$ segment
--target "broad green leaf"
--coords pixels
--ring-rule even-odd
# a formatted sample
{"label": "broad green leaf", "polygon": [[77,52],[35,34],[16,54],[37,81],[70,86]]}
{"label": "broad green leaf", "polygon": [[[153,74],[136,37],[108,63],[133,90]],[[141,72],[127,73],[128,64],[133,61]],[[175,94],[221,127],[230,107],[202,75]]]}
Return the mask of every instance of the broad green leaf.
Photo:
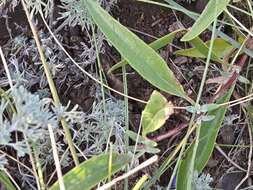
{"label": "broad green leaf", "polygon": [[207,5],[200,16],[194,24],[189,32],[187,32],[181,40],[184,41],[189,41],[195,38],[200,34],[206,29],[208,28],[208,27],[226,8],[230,1],[231,0],[209,0],[208,4]]}
{"label": "broad green leaf", "polygon": [[[218,133],[224,119],[226,111],[227,111],[227,107],[220,107],[219,109],[213,110],[209,112],[207,116],[216,117],[212,120],[204,122],[201,122],[201,124],[200,133],[196,156],[194,163],[194,167],[200,174],[207,163],[213,151]],[[177,177],[177,189],[180,190],[184,190],[186,186],[186,184],[189,189],[189,187],[191,183],[189,176],[191,175],[192,170],[190,170],[192,158],[193,151],[195,143],[193,142],[187,150],[185,158],[181,161]],[[230,89],[230,90],[225,96],[220,99],[219,99],[217,103],[223,103],[229,101],[230,98],[233,91],[234,87]],[[215,104],[209,104],[212,105],[217,105]]]}
{"label": "broad green leaf", "polygon": [[[214,54],[219,58],[223,58],[228,52],[230,52],[233,48],[234,47],[227,42],[221,38],[216,38],[214,41],[213,50]],[[178,55],[191,57],[198,58],[207,58],[207,54],[203,54],[203,52],[199,51],[195,46],[194,48],[184,49],[176,51],[175,54]],[[208,41],[204,44],[209,48],[210,44],[210,41]]]}
{"label": "broad green leaf", "polygon": [[[94,187],[100,182],[105,179],[108,178],[108,172],[109,154],[103,154],[101,155],[92,157],[92,158],[84,162],[78,166],[77,166],[64,175],[63,178],[66,190],[89,190]],[[131,157],[127,155],[126,154],[122,155],[116,153],[112,153],[112,163],[111,174],[114,174],[131,161]],[[53,186],[48,189],[50,190],[59,190],[59,184],[57,181]]]}
{"label": "broad green leaf", "polygon": [[5,173],[4,171],[0,171],[0,184],[1,184],[8,190],[16,190],[15,186],[13,185],[9,178]]}
{"label": "broad green leaf", "polygon": [[194,102],[187,96],[179,82],[176,79],[174,75],[167,65],[165,61],[150,47],[145,43],[137,36],[122,25],[115,19],[106,12],[96,1],[92,0],[82,0],[83,6],[87,8],[89,13],[92,17],[94,21],[107,38],[112,45],[119,51],[122,56],[130,65],[133,68],[145,79],[153,85],[158,88],[164,91],[173,95],[181,97],[187,100],[192,103]]}
{"label": "broad green leaf", "polygon": [[[158,50],[163,47],[173,42],[174,39],[177,33],[184,31],[186,30],[184,29],[181,29],[174,31],[160,38],[149,44],[150,47],[155,50]],[[123,66],[128,64],[126,60],[123,60],[114,65],[109,69],[108,73],[110,73],[119,68]]]}
{"label": "broad green leaf", "polygon": [[173,106],[171,103],[167,102],[166,98],[156,91],[154,91],[151,96],[143,112],[142,113],[142,134],[145,138],[147,134],[155,131],[162,127],[165,122],[170,116],[170,115],[174,113]]}

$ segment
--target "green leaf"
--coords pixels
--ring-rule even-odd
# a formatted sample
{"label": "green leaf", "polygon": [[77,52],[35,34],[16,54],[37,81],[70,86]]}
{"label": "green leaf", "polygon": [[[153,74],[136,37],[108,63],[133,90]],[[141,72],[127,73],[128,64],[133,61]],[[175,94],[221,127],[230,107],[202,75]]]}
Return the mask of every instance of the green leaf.
{"label": "green leaf", "polygon": [[[227,42],[221,38],[216,38],[214,41],[213,48],[213,52],[218,58],[222,58],[229,52],[233,49],[233,46],[231,45]],[[193,47],[195,48],[191,48],[179,50],[175,52],[176,55],[187,56],[187,57],[202,58],[207,58],[208,53],[207,55],[206,53],[202,51],[202,54],[201,51],[197,49],[199,48]],[[210,44],[210,41],[208,41],[204,44],[209,48]]]}
{"label": "green leaf", "polygon": [[184,98],[193,104],[193,101],[186,94],[183,89],[181,85],[176,79],[174,75],[167,65],[165,61],[150,47],[145,43],[137,36],[122,25],[115,19],[106,12],[96,1],[92,0],[82,0],[83,6],[87,8],[94,21],[107,38],[112,45],[119,51],[122,56],[130,65],[133,68],[145,79],[153,85],[158,88],[170,94]]}
{"label": "green leaf", "polygon": [[[221,108],[215,110],[211,109],[213,111],[209,111],[207,116],[211,116],[211,117],[215,116],[213,120],[205,121],[201,122],[200,131],[199,141],[197,149],[197,151],[194,163],[194,167],[200,174],[207,163],[213,151],[218,133],[224,119],[226,111],[227,111],[227,107],[219,107]],[[192,165],[192,157],[194,150],[195,142],[193,142],[187,150],[185,158],[181,161],[178,173],[177,180],[177,188],[178,190],[182,190],[187,189],[184,187],[189,187],[191,182],[189,176],[193,175],[191,172],[194,171],[190,169]],[[233,91],[234,87],[230,89],[230,90],[225,96],[220,99],[219,99],[217,103],[221,103],[228,102],[230,98]],[[216,104],[208,104],[210,105],[214,105],[218,105]]]}
{"label": "green leaf", "polygon": [[[169,4],[170,5],[160,3],[160,5],[164,7],[171,8],[173,6],[174,9],[179,11],[185,14],[194,20],[197,20],[199,18],[199,14],[198,14],[194,12],[190,11],[181,5],[179,4],[174,0],[163,0]],[[234,48],[238,48],[239,49],[243,40],[237,40],[240,42],[238,42],[223,32],[221,30],[217,28],[216,31],[217,35],[221,37],[223,39],[231,44]],[[250,50],[246,48],[242,48],[243,52],[253,58],[253,52]],[[208,30],[212,31],[212,26],[211,28],[209,25]],[[155,3],[157,3],[156,1]]]}
{"label": "green leaf", "polygon": [[[174,39],[177,33],[184,31],[186,30],[184,29],[181,29],[174,31],[160,38],[149,44],[150,47],[155,50],[158,50],[163,47],[173,42]],[[123,60],[114,65],[109,69],[108,73],[110,73],[123,66],[128,64],[126,60]]]}
{"label": "green leaf", "polygon": [[138,134],[132,131],[128,130],[127,129],[126,133],[131,139],[132,140],[136,142],[137,138],[138,139],[138,143],[140,143],[144,145],[147,145],[149,147],[156,147],[157,145],[157,143],[156,142],[144,137],[139,135],[138,137]]}
{"label": "green leaf", "polygon": [[[176,179],[176,189],[179,190],[189,190],[191,189],[192,177],[189,176],[193,176],[193,172],[191,168],[192,168],[192,159],[194,150],[193,152],[194,145],[191,149],[191,151],[187,151],[186,156],[184,160],[180,160],[179,168],[178,171]],[[188,178],[189,177],[191,178]]]}
{"label": "green leaf", "polygon": [[[101,154],[103,155],[95,156],[72,169],[66,174],[65,174],[63,178],[66,190],[88,190],[94,187],[100,182],[108,177],[109,154]],[[114,174],[131,161],[131,156],[130,158],[127,154],[121,155],[116,153],[112,153],[112,164],[111,173]],[[57,181],[54,185],[48,189],[50,190],[59,190],[59,184]]]}
{"label": "green leaf", "polygon": [[151,96],[143,112],[142,113],[142,134],[145,138],[147,134],[155,131],[162,127],[165,122],[169,117],[169,116],[173,114],[174,110],[173,111],[173,106],[171,103],[167,102],[166,98],[156,91],[154,91]]}
{"label": "green leaf", "polygon": [[[207,57],[209,50],[208,46],[198,37],[195,38],[190,41],[190,42],[199,52]],[[223,64],[223,60],[222,60],[215,54],[216,53],[212,51],[211,55],[211,59],[220,63]]]}
{"label": "green leaf", "polygon": [[[207,122],[202,122],[202,123],[200,131],[200,139],[197,151],[197,156],[195,162],[195,168],[200,174],[203,169],[207,163],[213,151],[218,133],[220,129],[224,119],[226,111],[227,111],[227,107],[220,107],[219,109],[213,110],[209,112],[208,111],[208,115],[216,117],[212,120]],[[227,102],[230,100],[234,87],[232,87],[226,95],[225,95],[217,101],[217,104],[219,104]]]}
{"label": "green leaf", "polygon": [[9,178],[5,173],[4,171],[0,171],[0,184],[1,184],[8,190],[16,190],[15,186],[13,185]]}
{"label": "green leaf", "polygon": [[208,27],[226,8],[230,1],[231,0],[209,0],[208,4],[207,5],[200,16],[194,24],[189,32],[186,33],[181,40],[184,41],[189,41],[195,38],[200,34],[206,29],[208,28]]}

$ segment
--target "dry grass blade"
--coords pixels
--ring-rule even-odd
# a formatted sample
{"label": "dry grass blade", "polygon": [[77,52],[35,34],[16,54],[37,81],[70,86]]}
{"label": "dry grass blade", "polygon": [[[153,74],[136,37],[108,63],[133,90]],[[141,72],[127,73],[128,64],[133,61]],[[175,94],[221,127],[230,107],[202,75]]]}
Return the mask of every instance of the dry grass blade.
{"label": "dry grass blade", "polygon": [[114,179],[108,183],[98,188],[97,190],[104,190],[108,189],[114,185],[118,182],[125,179],[126,178],[132,175],[148,166],[149,166],[154,163],[158,160],[158,156],[156,155],[152,157],[147,160],[135,168],[130,170],[126,173],[121,176],[118,177]]}
{"label": "dry grass blade", "polygon": [[[29,13],[25,3],[24,0],[21,0],[22,5],[25,11],[27,18],[28,21],[34,37],[39,53],[43,66],[45,70],[45,74],[46,74],[49,86],[54,100],[55,106],[56,106],[60,105],[60,101],[52,76],[44,55],[37,32],[34,25],[33,25],[31,16]],[[77,154],[75,149],[73,143],[70,131],[65,120],[63,119],[61,119],[61,123],[64,130],[67,141],[70,148],[75,165],[79,165],[79,162]]]}
{"label": "dry grass blade", "polygon": [[53,155],[55,163],[57,173],[59,184],[60,190],[65,190],[64,182],[62,177],[62,173],[61,169],[60,162],[57,150],[56,141],[55,141],[53,129],[51,125],[49,123],[48,128],[48,129],[50,137],[52,147],[53,151]]}

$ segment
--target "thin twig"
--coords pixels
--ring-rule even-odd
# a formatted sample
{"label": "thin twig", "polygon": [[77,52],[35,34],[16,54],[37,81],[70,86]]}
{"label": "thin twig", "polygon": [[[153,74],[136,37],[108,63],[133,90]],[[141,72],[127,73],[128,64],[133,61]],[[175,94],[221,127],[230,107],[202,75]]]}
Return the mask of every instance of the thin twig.
{"label": "thin twig", "polygon": [[228,161],[234,166],[240,170],[244,172],[246,172],[248,171],[240,166],[227,156],[225,152],[217,145],[215,147]]}
{"label": "thin twig", "polygon": [[118,177],[114,179],[108,183],[97,189],[98,190],[105,190],[111,187],[117,183],[118,182],[132,175],[148,166],[152,164],[158,160],[158,156],[156,155],[152,157],[147,160],[135,168],[129,171],[121,176]]}
{"label": "thin twig", "polygon": [[243,183],[248,179],[251,173],[251,168],[252,160],[251,162],[253,149],[252,133],[250,123],[248,126],[249,135],[250,143],[250,150],[248,156],[248,166],[245,177],[242,179],[240,183],[236,186],[235,190],[238,190]]}
{"label": "thin twig", "polygon": [[0,54],[4,67],[6,73],[9,83],[9,84],[11,88],[12,90],[13,88],[13,84],[10,73],[7,63],[2,50],[1,45],[0,47]]}
{"label": "thin twig", "polygon": [[57,148],[55,139],[53,129],[51,125],[49,123],[48,128],[48,129],[50,137],[53,153],[53,156],[54,160],[57,173],[58,180],[59,184],[60,190],[65,190],[65,187],[62,175],[61,167],[59,158]]}
{"label": "thin twig", "polygon": [[165,133],[152,138],[149,139],[156,142],[159,142],[172,136],[176,134],[184,129],[189,125],[185,123],[184,123],[182,124],[181,124],[178,126],[172,129]]}

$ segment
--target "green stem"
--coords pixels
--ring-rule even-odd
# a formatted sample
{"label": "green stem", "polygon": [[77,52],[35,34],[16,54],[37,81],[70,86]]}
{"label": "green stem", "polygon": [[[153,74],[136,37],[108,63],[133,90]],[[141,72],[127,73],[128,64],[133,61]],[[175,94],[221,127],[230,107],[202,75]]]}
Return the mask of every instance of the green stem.
{"label": "green stem", "polygon": [[[128,99],[125,95],[124,99],[125,115],[125,130],[128,131],[129,129],[129,123],[128,106]],[[126,67],[124,64],[122,67],[123,80],[124,88],[124,94],[128,95],[128,89],[127,80]],[[126,152],[128,149],[129,143],[129,139],[127,134],[125,132],[125,136]],[[126,178],[125,181],[124,185],[124,189],[126,190],[130,189],[128,187],[128,178]],[[129,165],[126,169],[127,172],[129,169]]]}
{"label": "green stem", "polygon": [[[207,77],[208,69],[210,64],[212,52],[214,41],[216,34],[215,30],[216,32],[217,19],[215,19],[213,26],[211,41],[207,59],[204,72],[202,78],[202,79],[197,97],[196,101],[195,106],[198,106],[201,98],[205,83]],[[193,152],[191,162],[191,170],[194,170],[194,165],[197,149],[199,141],[200,129],[200,125],[196,127],[196,138]],[[174,168],[173,173],[171,177],[170,182],[168,186],[168,188],[170,187],[175,176],[177,172],[178,167],[180,163],[184,152],[186,147],[186,143],[187,143],[186,141],[183,145],[177,160],[176,165]],[[195,116],[196,118],[196,113],[193,113],[190,121],[186,136],[189,136],[189,134],[194,124]],[[186,177],[188,177],[188,182],[189,184],[192,180],[192,175]],[[187,185],[190,186],[190,184]]]}
{"label": "green stem", "polygon": [[94,43],[95,48],[96,52],[97,62],[99,73],[100,81],[102,82],[101,87],[102,98],[103,108],[103,123],[106,124],[106,107],[105,103],[106,99],[105,98],[105,94],[103,82],[104,81],[103,78],[103,70],[100,59],[99,54],[99,49],[98,49],[96,37],[93,24],[91,25],[92,31],[92,32]]}
{"label": "green stem", "polygon": [[39,158],[36,147],[35,143],[32,142],[32,144],[31,142],[32,148],[34,155],[36,168],[38,172],[38,175],[40,184],[41,190],[46,190],[46,188],[43,177],[43,173]]}

